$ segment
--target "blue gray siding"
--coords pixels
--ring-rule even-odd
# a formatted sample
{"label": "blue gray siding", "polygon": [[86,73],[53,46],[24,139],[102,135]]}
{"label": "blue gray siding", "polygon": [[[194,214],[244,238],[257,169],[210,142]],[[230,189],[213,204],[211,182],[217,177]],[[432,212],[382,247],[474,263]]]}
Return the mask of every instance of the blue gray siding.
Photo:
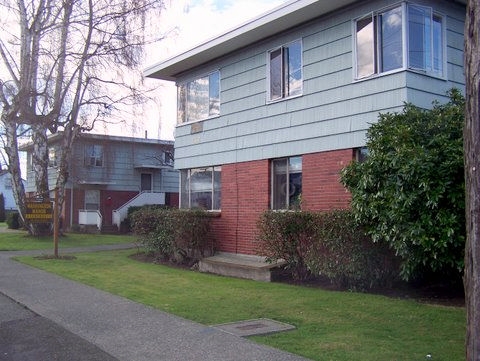
{"label": "blue gray siding", "polygon": [[[359,5],[303,25],[278,36],[211,63],[201,69],[195,69],[179,79],[179,83],[207,73],[214,69],[221,69],[221,115],[202,122],[200,131],[189,124],[178,126],[176,130],[176,168],[180,169],[272,158],[324,151],[357,147],[365,145],[365,135],[369,125],[377,120],[379,113],[399,111],[407,101],[423,107],[430,107],[433,100],[445,100],[445,92],[452,87],[463,88],[463,22],[465,9],[452,4],[435,2],[434,9],[447,15],[447,79],[439,79],[408,71],[403,71],[360,81],[353,81],[353,55],[352,20],[398,1],[366,1]],[[278,46],[299,38],[303,38],[303,96],[268,104],[266,88],[267,51]],[[429,1],[415,1],[428,6]]]}
{"label": "blue gray siding", "polygon": [[[154,143],[146,144],[125,141],[119,142],[87,140],[88,144],[103,144],[104,150],[103,167],[85,165],[85,142],[80,139],[73,146],[71,168],[69,174],[67,188],[77,188],[82,187],[86,189],[107,189],[111,191],[130,191],[139,192],[141,188],[141,173],[147,173],[152,174],[152,191],[159,192],[178,192],[178,171],[162,167],[158,159],[162,153],[162,146]],[[27,192],[35,191],[33,173],[30,169],[27,173]],[[49,183],[51,188],[55,185],[56,175],[56,168],[49,168]]]}

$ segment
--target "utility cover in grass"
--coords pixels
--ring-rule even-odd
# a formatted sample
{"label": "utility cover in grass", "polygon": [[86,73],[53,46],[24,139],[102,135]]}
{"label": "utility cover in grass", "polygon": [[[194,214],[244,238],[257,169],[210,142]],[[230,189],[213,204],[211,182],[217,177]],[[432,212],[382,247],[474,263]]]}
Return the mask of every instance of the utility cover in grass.
{"label": "utility cover in grass", "polygon": [[295,327],[291,325],[269,319],[263,318],[250,320],[241,321],[223,324],[212,326],[214,327],[228,333],[239,336],[244,337],[258,335],[262,335],[286,331],[295,329]]}

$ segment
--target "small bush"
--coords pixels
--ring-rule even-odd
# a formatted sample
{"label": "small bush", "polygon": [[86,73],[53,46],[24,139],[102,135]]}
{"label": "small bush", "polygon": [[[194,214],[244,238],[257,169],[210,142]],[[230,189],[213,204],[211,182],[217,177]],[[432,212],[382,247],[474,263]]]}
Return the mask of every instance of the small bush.
{"label": "small bush", "polygon": [[174,231],[172,219],[161,210],[156,209],[149,207],[145,207],[131,213],[130,215],[132,230],[139,238],[139,241],[148,253],[155,253],[165,260],[170,259],[173,253]]}
{"label": "small bush", "polygon": [[322,213],[310,212],[265,212],[261,217],[258,223],[259,232],[258,241],[258,252],[267,257],[267,261],[285,260],[293,278],[297,280],[303,280],[311,276],[325,276],[338,286],[352,289],[361,290],[390,284],[397,278],[398,270],[397,262],[391,251],[385,246],[372,242],[361,227],[357,225],[351,212],[342,210]]}
{"label": "small bush", "polygon": [[208,236],[210,228],[210,214],[203,210],[198,209],[194,210],[176,210],[174,219],[175,233],[175,244],[176,250],[181,257],[183,263],[194,263],[199,259],[204,257],[206,252],[211,247],[209,236]]}
{"label": "small bush", "polygon": [[181,210],[177,209],[145,207],[132,213],[131,218],[132,230],[139,238],[140,242],[147,252],[153,253],[166,261],[173,261],[188,265],[192,265],[204,256],[209,247],[212,247],[208,236],[210,221],[209,213],[201,210]]}
{"label": "small bush", "polygon": [[306,257],[311,247],[315,235],[314,218],[314,214],[307,212],[281,212],[267,211],[262,214],[257,226],[259,230],[258,243],[258,253],[266,257],[267,261],[272,263],[283,259],[286,263],[286,268],[291,271],[292,275],[295,280],[305,280],[309,275],[309,271],[305,263]]}
{"label": "small bush", "polygon": [[6,222],[9,229],[19,229],[21,226],[20,216],[18,212],[10,212],[7,217]]}
{"label": "small bush", "polygon": [[309,270],[315,275],[322,275],[328,277],[336,286],[356,290],[364,290],[382,286],[389,286],[398,276],[398,265],[392,252],[384,245],[377,243],[373,243],[362,227],[355,222],[352,211],[339,210],[316,215],[316,234],[305,262]]}
{"label": "small bush", "polygon": [[5,222],[6,220],[5,200],[3,193],[0,193],[0,222]]}

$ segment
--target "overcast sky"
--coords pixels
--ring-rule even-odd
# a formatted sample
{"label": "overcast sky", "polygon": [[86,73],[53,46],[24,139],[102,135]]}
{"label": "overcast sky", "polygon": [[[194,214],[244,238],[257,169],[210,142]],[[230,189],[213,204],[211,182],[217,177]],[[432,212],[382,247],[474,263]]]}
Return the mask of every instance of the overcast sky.
{"label": "overcast sky", "polygon": [[[286,0],[165,0],[166,8],[162,16],[160,29],[163,33],[168,32],[168,36],[153,48],[147,51],[148,55],[145,66],[149,66],[169,58],[243,23],[286,2]],[[173,140],[176,117],[176,93],[174,85],[164,83],[157,105],[152,107],[152,114],[144,125],[145,129],[148,133],[149,138],[159,137],[163,139]],[[136,136],[142,136],[143,130],[138,130]]]}

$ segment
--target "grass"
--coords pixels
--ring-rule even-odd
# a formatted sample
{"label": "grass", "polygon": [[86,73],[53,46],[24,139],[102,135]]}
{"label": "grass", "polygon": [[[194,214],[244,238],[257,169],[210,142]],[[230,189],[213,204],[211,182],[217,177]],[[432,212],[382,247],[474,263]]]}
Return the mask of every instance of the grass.
{"label": "grass", "polygon": [[216,276],[135,261],[128,257],[135,251],[130,250],[79,254],[71,261],[34,259],[30,257],[22,257],[21,261],[31,265],[130,299],[180,316],[207,325],[264,317],[296,325],[296,330],[268,336],[253,337],[255,341],[301,355],[314,360],[353,360],[357,361],[396,360],[425,360],[427,354],[432,355],[431,361],[451,361],[464,359],[465,308],[428,305],[409,300],[392,299],[382,296],[349,292],[334,292],[313,288],[274,283],[266,283]]}
{"label": "grass", "polygon": [[[0,223],[0,251],[38,250],[45,250],[52,249],[53,253],[53,236],[38,237],[30,236],[27,231],[21,230],[13,230],[7,229],[6,223]],[[124,243],[131,243],[135,240],[132,236],[126,235],[91,235],[71,233],[59,237],[59,249],[75,247],[83,247]]]}

